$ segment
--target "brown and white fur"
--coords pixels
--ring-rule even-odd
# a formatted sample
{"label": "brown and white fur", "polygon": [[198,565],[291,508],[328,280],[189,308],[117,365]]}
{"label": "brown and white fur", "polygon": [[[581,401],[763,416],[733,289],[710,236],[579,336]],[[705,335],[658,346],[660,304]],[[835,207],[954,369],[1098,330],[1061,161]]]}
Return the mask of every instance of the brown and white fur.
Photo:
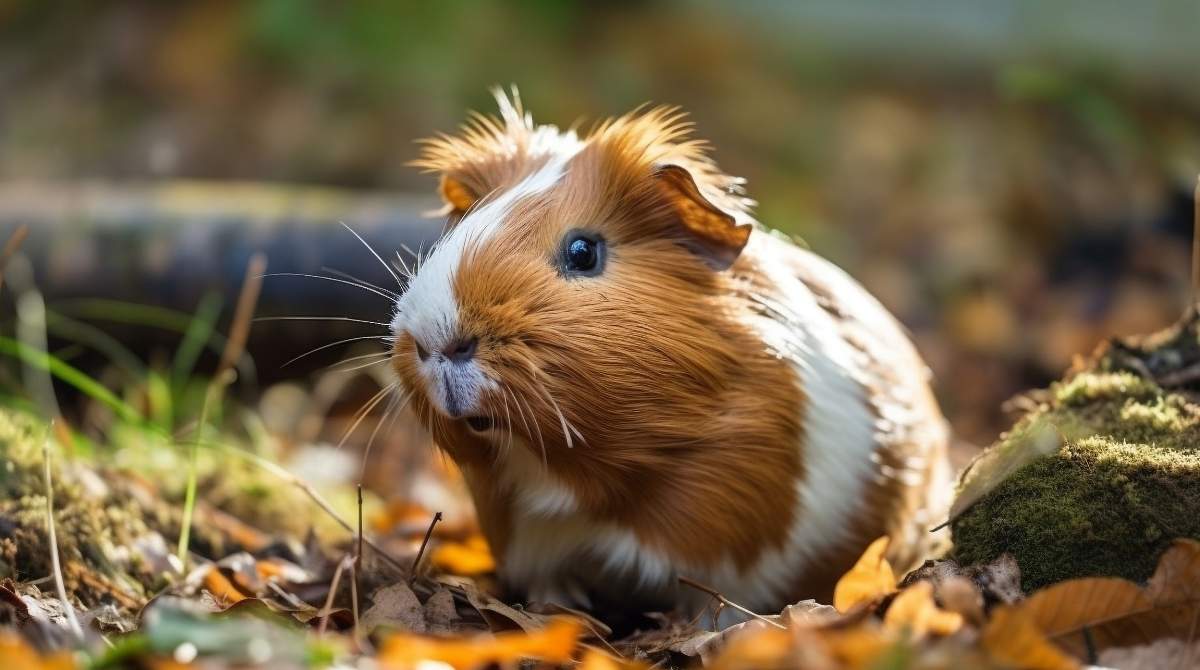
{"label": "brown and white fur", "polygon": [[[917,556],[943,511],[946,477],[944,421],[927,384],[927,369],[895,319],[842,270],[754,223],[739,181],[720,172],[675,109],[655,108],[605,122],[583,136],[534,121],[499,91],[500,118],[475,115],[460,135],[429,139],[417,165],[439,173],[449,229],[416,269],[395,308],[393,364],[416,412],[464,473],[505,586],[528,599],[574,605],[703,606],[706,597],[675,586],[679,575],[706,583],[740,605],[768,612],[807,596],[827,602],[834,583],[870,541],[886,533],[892,537],[892,558],[905,562]],[[564,235],[579,229],[603,238],[608,259],[598,276],[567,276],[560,265]]]}

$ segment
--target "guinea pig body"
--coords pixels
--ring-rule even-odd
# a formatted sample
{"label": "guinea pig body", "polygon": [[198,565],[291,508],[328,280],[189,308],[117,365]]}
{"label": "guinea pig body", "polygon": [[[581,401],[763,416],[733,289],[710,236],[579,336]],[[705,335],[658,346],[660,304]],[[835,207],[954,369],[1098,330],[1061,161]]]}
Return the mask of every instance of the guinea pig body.
{"label": "guinea pig body", "polygon": [[719,172],[674,111],[653,110],[604,123],[584,137],[534,123],[500,94],[502,119],[478,119],[459,136],[433,139],[419,164],[440,172],[450,225],[442,241],[423,259],[395,308],[393,364],[418,414],[464,473],[504,585],[527,599],[576,606],[701,607],[708,596],[678,587],[678,577],[689,577],[754,610],[772,611],[804,597],[827,601],[834,583],[876,536],[892,536],[891,557],[903,563],[916,557],[929,540],[928,528],[943,520],[947,482],[945,423],[928,387],[926,367],[894,318],[843,271],[754,223],[738,181]]}

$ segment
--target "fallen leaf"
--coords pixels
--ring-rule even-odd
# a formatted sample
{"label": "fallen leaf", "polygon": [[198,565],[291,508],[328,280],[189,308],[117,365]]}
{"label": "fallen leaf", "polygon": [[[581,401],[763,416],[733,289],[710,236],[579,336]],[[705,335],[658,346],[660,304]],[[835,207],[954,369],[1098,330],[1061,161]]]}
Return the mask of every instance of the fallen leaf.
{"label": "fallen leaf", "polygon": [[834,595],[834,607],[843,614],[859,604],[872,602],[895,591],[896,581],[892,567],[885,557],[889,539],[885,536],[873,541],[854,566],[836,583]]}
{"label": "fallen leaf", "polygon": [[438,588],[426,601],[423,606],[423,610],[428,633],[442,635],[447,635],[453,632],[453,625],[459,618],[453,595],[447,588]]}
{"label": "fallen leaf", "polygon": [[375,591],[371,598],[373,605],[362,614],[360,621],[361,628],[369,633],[380,627],[384,627],[414,633],[425,633],[427,628],[424,610],[417,597],[406,583],[400,582]]}
{"label": "fallen leaf", "polygon": [[8,631],[0,631],[0,659],[3,659],[5,670],[72,670],[77,667],[74,658],[69,652],[55,652],[43,655],[26,643],[23,639]]}
{"label": "fallen leaf", "polygon": [[575,670],[649,670],[649,666],[637,660],[618,658],[595,649],[589,649],[585,654],[581,662]]}
{"label": "fallen leaf", "polygon": [[963,623],[963,617],[959,614],[939,609],[933,598],[933,585],[929,582],[923,581],[917,583],[901,592],[892,602],[888,608],[884,618],[884,625],[898,631],[907,630],[914,639],[920,639],[930,634],[943,636],[952,634],[960,629]]}
{"label": "fallen leaf", "polygon": [[468,602],[483,618],[492,630],[503,630],[517,628],[528,633],[538,631],[545,627],[548,617],[515,608],[478,589],[470,580],[453,580],[456,587],[461,590]]}
{"label": "fallen leaf", "polygon": [[[1099,650],[1148,644],[1163,637],[1194,639],[1197,632],[1196,622],[1200,615],[1200,541],[1180,539],[1174,542],[1160,560],[1156,571],[1144,589],[1127,580],[1103,577],[1074,579],[1056,584],[1034,593],[1019,606],[1019,611],[1047,636],[1080,658],[1086,657],[1089,647]],[[1090,639],[1085,641],[1083,632],[1086,628]]]}
{"label": "fallen leaf", "polygon": [[837,609],[831,606],[819,603],[811,598],[786,606],[779,616],[779,623],[789,627],[806,627],[829,623],[837,619],[839,615]]}
{"label": "fallen leaf", "polygon": [[984,601],[981,591],[975,583],[966,577],[954,575],[944,580],[936,589],[936,595],[946,610],[960,614],[967,621],[977,627],[983,626],[985,619],[983,605]]}
{"label": "fallen leaf", "polygon": [[1200,642],[1187,643],[1183,640],[1172,638],[1163,638],[1149,644],[1130,647],[1116,647],[1105,650],[1098,655],[1097,664],[1103,667],[1120,668],[1124,670],[1158,670],[1166,668],[1195,668],[1200,662]]}
{"label": "fallen leaf", "polygon": [[237,589],[234,585],[221,571],[218,566],[212,564],[203,576],[203,585],[212,595],[217,603],[223,605],[235,604],[248,597]]}
{"label": "fallen leaf", "polygon": [[927,561],[920,567],[906,575],[900,584],[902,589],[920,581],[931,581],[939,598],[942,584],[953,578],[967,578],[977,586],[986,606],[998,603],[1014,603],[1024,598],[1024,594],[1020,586],[1021,579],[1019,567],[1013,555],[1004,553],[989,563],[983,565],[961,566],[954,560],[948,559]]}
{"label": "fallen leaf", "polygon": [[763,625],[759,628],[743,629],[740,634],[730,636],[724,648],[710,660],[706,660],[705,666],[711,670],[758,670],[780,666],[782,660],[790,656],[794,638],[790,632],[767,626],[761,622],[754,622]]}
{"label": "fallen leaf", "polygon": [[496,564],[485,539],[480,535],[473,535],[464,542],[445,542],[439,545],[433,552],[431,559],[432,564],[437,568],[453,574],[465,576],[475,576],[494,572]]}
{"label": "fallen leaf", "polygon": [[511,632],[456,639],[440,639],[405,634],[393,635],[386,640],[376,659],[381,668],[393,670],[408,670],[423,667],[429,662],[442,663],[459,670],[469,670],[490,664],[511,665],[523,660],[535,659],[548,663],[564,664],[570,662],[582,628],[580,623],[571,619],[555,619],[542,630],[533,633]]}
{"label": "fallen leaf", "polygon": [[1074,670],[1079,667],[1079,663],[1052,644],[1028,615],[1013,606],[1004,605],[994,609],[990,620],[982,633],[980,644],[991,659],[1001,663],[1030,670]]}

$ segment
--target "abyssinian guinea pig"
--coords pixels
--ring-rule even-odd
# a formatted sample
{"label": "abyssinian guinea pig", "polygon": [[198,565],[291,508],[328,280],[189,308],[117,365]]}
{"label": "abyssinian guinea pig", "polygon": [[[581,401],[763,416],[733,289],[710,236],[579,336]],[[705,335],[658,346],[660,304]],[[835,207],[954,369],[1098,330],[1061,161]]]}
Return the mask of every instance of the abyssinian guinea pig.
{"label": "abyssinian guinea pig", "polygon": [[584,135],[534,123],[518,102],[497,91],[500,117],[474,116],[459,135],[429,139],[416,165],[438,173],[448,224],[444,236],[420,262],[395,306],[393,363],[414,410],[465,475],[483,531],[497,559],[500,581],[518,597],[579,607],[610,605],[702,607],[709,597],[678,585],[678,576],[705,583],[745,607],[768,612],[809,596],[827,602],[834,584],[874,538],[891,535],[892,558],[903,563],[917,556],[944,512],[946,427],[927,382],[927,369],[897,321],[857,283],[836,267],[754,222],[739,179],[721,173],[677,109],[647,109],[601,123]]}

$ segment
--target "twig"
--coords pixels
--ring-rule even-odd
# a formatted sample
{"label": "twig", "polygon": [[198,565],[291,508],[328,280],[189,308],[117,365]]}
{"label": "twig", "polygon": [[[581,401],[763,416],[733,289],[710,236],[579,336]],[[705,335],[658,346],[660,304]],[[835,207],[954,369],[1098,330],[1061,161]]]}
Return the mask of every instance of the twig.
{"label": "twig", "polygon": [[360,580],[363,550],[363,497],[362,486],[360,482],[357,486],[357,503],[358,529],[356,541],[356,547],[354,559],[352,589],[352,609],[354,617],[354,639],[359,640],[359,626],[358,593],[360,586]]}
{"label": "twig", "polygon": [[[339,515],[328,502],[310,485],[276,464],[256,454],[221,443],[209,443],[208,446],[212,446],[234,455],[247,459],[253,464],[300,489],[330,517],[348,532],[354,535],[355,531],[353,526]],[[401,572],[405,571],[407,567],[394,558],[385,550],[370,539],[362,537],[361,541],[375,552],[388,563]]]}
{"label": "twig", "polygon": [[777,628],[786,630],[786,627],[768,618],[754,612],[726,598],[719,592],[715,589],[684,576],[679,576],[678,581],[682,584],[696,589],[709,595],[718,601],[722,607],[728,606],[761,621]]}
{"label": "twig", "polygon": [[[46,512],[48,540],[50,547],[53,574],[56,588],[65,615],[72,633],[78,641],[83,641],[83,633],[72,606],[68,599],[60,561],[54,518],[54,514],[52,478],[50,462],[51,457],[50,444],[50,432],[49,430],[43,443],[44,477],[46,489]],[[50,427],[53,428],[53,420]]]}
{"label": "twig", "polygon": [[438,511],[434,515],[423,539],[412,565],[408,582],[410,586],[414,583],[418,573],[417,571],[426,548],[436,524],[442,520],[442,512]]}
{"label": "twig", "polygon": [[266,267],[266,257],[261,253],[255,253],[249,261],[227,340],[217,369],[206,390],[194,438],[189,448],[189,465],[177,552],[178,561],[181,566],[186,566],[187,551],[190,541],[190,531],[193,519],[197,489],[198,452],[211,403],[219,402],[224,389],[233,380],[232,368],[242,354],[248,336],[254,309],[261,289],[262,277]]}
{"label": "twig", "polygon": [[1192,279],[1191,283],[1192,293],[1192,307],[1196,308],[1200,303],[1200,178],[1198,178],[1194,193],[1194,215],[1192,257]]}
{"label": "twig", "polygon": [[332,606],[343,571],[348,568],[352,569],[353,565],[352,557],[349,555],[345,555],[338,565],[334,573],[328,595],[321,613],[321,617],[318,629],[318,636],[324,635],[332,608]]}
{"label": "twig", "polygon": [[21,246],[28,234],[28,224],[21,224],[12,234],[6,242],[0,254],[0,288],[2,288],[4,279],[4,271],[12,257]]}

